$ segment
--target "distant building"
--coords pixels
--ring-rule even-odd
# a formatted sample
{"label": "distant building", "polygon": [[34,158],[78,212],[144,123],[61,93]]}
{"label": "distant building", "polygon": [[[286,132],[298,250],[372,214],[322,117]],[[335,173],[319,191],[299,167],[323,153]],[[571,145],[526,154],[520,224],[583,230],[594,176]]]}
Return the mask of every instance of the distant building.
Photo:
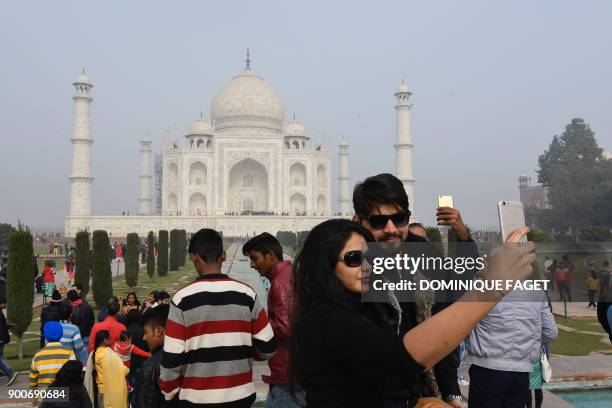
{"label": "distant building", "polygon": [[[91,169],[92,143],[91,120],[92,84],[83,70],[74,83],[75,93],[73,97],[75,104],[72,171],[69,178],[71,187],[70,211],[65,220],[65,236],[74,237],[79,230],[105,230],[114,236],[124,237],[132,231],[145,236],[150,231],[181,229],[192,232],[205,227],[223,231],[226,236],[250,236],[266,230],[274,235],[278,231],[305,231],[330,218],[353,216],[352,190],[349,174],[349,143],[343,139],[339,146],[339,213],[332,214],[332,160],[329,142],[314,144],[303,125],[295,120],[285,121],[285,105],[279,93],[251,68],[248,49],[245,69],[225,84],[213,99],[209,120],[201,113],[186,133],[182,143],[165,136],[160,159],[153,156],[152,141],[147,137],[140,141],[139,210],[137,215],[93,215],[91,205],[92,174]],[[413,141],[411,131],[411,91],[403,82],[394,94],[396,115],[395,160],[395,174],[404,185],[414,217]],[[112,160],[123,160],[122,148]]]}
{"label": "distant building", "polygon": [[605,151],[604,150],[603,155],[606,159],[608,159],[612,160],[612,152],[609,152]]}
{"label": "distant building", "polygon": [[548,199],[548,192],[549,188],[541,185],[531,185],[531,178],[524,174],[519,177],[519,183],[520,199],[525,209],[552,209]]}

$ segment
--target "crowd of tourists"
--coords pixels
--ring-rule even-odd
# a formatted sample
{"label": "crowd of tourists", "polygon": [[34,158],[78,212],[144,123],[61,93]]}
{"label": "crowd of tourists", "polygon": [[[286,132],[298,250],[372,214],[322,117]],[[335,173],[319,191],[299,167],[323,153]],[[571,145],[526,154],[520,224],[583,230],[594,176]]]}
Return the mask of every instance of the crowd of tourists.
{"label": "crowd of tourists", "polygon": [[[361,296],[370,289],[368,243],[382,243],[399,248],[405,242],[429,245],[427,231],[419,224],[411,224],[408,198],[400,180],[389,174],[379,174],[356,185],[353,196],[354,218],[326,220],[311,230],[293,262],[285,258],[281,244],[271,233],[261,233],[241,245],[251,267],[270,282],[266,299],[260,299],[252,287],[221,272],[226,256],[221,235],[215,230],[203,228],[191,236],[188,251],[198,277],[172,295],[154,290],[142,303],[134,292],[110,298],[96,316],[83,295],[81,285],[74,284],[64,298],[54,289],[49,304],[41,310],[40,350],[33,356],[29,377],[31,387],[68,388],[70,402],[39,401],[43,407],[149,408],[164,407],[251,407],[256,399],[253,371],[254,360],[267,360],[269,371],[262,379],[268,386],[266,407],[403,407],[464,407],[460,384],[469,384],[469,408],[521,408],[542,405],[542,385],[548,376],[547,350],[558,334],[546,291],[526,300],[522,291],[497,290],[484,293],[469,291],[456,299],[437,300],[434,292],[410,302],[400,302],[393,291],[386,293],[385,301],[363,302]],[[533,243],[500,248],[482,272],[467,271],[469,279],[522,281],[530,276],[535,259]],[[453,256],[478,256],[478,249],[457,209],[446,207],[435,210],[438,223],[449,227],[463,244]],[[0,368],[13,384],[16,376],[2,357],[2,346],[10,341],[6,321],[0,319]],[[469,382],[461,377],[459,370],[463,349],[470,364]],[[523,228],[511,232],[508,242],[519,242],[528,230]],[[6,299],[0,299],[0,308],[6,307]],[[612,318],[608,304],[606,318]]]}

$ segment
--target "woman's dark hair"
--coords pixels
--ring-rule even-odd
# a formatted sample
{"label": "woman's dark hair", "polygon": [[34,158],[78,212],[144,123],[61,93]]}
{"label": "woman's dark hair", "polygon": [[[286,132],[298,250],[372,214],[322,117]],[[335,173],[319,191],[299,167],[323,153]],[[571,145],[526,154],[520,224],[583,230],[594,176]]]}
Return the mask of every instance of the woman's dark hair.
{"label": "woman's dark hair", "polygon": [[160,292],[156,291],[151,291],[153,292],[149,292],[151,293],[148,295],[153,297],[155,302],[158,302],[159,300],[159,296]]}
{"label": "woman's dark hair", "polygon": [[78,360],[69,360],[60,369],[56,375],[55,379],[49,388],[61,388],[65,387],[69,388],[69,399],[72,401],[79,401],[86,393],[82,387],[83,381],[83,364]]}
{"label": "woman's dark hair", "polygon": [[109,331],[105,330],[100,330],[102,331],[97,332],[95,337],[94,348],[91,358],[92,368],[92,372],[94,392],[94,398],[93,400],[94,408],[98,408],[98,393],[99,393],[97,385],[97,372],[95,363],[96,357],[96,352],[99,347],[104,343],[104,341],[109,339],[110,337]]}
{"label": "woman's dark hair", "polygon": [[99,347],[104,343],[104,341],[109,339],[110,335],[108,330],[102,330],[98,332],[97,331],[96,336],[94,342],[94,350]]}
{"label": "woman's dark hair", "polygon": [[368,243],[375,240],[369,231],[359,224],[345,219],[335,219],[326,221],[316,226],[311,230],[293,264],[293,280],[295,305],[293,305],[292,324],[289,350],[292,384],[298,384],[303,383],[303,377],[300,342],[303,337],[303,324],[309,312],[313,306],[326,303],[342,308],[352,310],[360,306],[360,298],[349,293],[335,274],[335,268],[342,250],[352,234],[361,235]]}
{"label": "woman's dark hair", "polygon": [[129,305],[129,303],[128,301],[130,296],[133,295],[135,299],[134,305],[139,306],[140,306],[140,303],[137,296],[135,292],[129,292],[126,297],[124,303],[126,304],[124,305]]}

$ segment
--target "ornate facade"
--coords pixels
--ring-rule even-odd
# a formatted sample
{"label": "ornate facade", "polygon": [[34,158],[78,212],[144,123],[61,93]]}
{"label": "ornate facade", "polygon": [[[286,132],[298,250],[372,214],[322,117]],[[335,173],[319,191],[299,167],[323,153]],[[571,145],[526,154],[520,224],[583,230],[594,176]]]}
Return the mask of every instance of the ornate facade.
{"label": "ornate facade", "polygon": [[313,145],[303,125],[296,121],[284,122],[284,107],[281,96],[248,66],[245,70],[234,78],[219,91],[212,103],[210,122],[201,117],[194,121],[182,144],[168,140],[163,147],[162,215],[172,216],[269,215],[331,216],[331,186],[330,157],[327,145]]}

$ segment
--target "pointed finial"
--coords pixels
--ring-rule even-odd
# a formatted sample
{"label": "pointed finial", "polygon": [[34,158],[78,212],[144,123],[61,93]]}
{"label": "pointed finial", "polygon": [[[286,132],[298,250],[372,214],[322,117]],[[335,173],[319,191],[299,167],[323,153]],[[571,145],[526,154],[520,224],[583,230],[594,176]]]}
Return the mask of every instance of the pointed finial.
{"label": "pointed finial", "polygon": [[294,111],[293,116],[293,121],[297,120],[296,119],[296,115]]}
{"label": "pointed finial", "polygon": [[404,84],[404,79],[402,76],[401,80],[401,84]]}
{"label": "pointed finial", "polygon": [[85,70],[83,66],[82,70],[82,74],[85,75]]}
{"label": "pointed finial", "polygon": [[246,69],[248,70],[252,69],[250,67],[251,58],[250,60],[250,51],[247,47],[246,58]]}
{"label": "pointed finial", "polygon": [[201,109],[200,113],[200,117],[203,118],[203,112]]}

